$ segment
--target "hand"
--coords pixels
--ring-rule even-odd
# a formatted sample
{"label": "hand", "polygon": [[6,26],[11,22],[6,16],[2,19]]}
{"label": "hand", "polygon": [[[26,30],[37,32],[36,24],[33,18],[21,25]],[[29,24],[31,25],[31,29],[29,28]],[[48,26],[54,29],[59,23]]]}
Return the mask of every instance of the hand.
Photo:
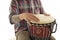
{"label": "hand", "polygon": [[48,14],[44,13],[45,16],[50,16],[50,14]]}
{"label": "hand", "polygon": [[39,20],[39,19],[35,17],[32,13],[23,13],[19,15],[19,19],[22,20],[23,20],[23,19],[27,21],[29,25],[29,22],[33,21],[38,22]]}

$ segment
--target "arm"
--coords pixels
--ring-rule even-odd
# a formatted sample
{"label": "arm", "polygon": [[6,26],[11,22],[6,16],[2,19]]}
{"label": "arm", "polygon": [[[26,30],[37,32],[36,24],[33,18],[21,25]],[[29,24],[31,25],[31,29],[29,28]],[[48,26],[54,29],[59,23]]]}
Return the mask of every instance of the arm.
{"label": "arm", "polygon": [[11,3],[10,8],[10,12],[9,19],[11,24],[14,24],[19,22],[19,19],[17,14],[16,16],[17,12],[16,14],[17,5],[17,1],[16,0],[12,0]]}
{"label": "arm", "polygon": [[46,14],[46,12],[45,12],[41,3],[41,0],[40,0],[40,4],[41,8],[40,7],[41,12],[40,10],[41,14],[47,15],[45,16],[50,16],[50,14]]}

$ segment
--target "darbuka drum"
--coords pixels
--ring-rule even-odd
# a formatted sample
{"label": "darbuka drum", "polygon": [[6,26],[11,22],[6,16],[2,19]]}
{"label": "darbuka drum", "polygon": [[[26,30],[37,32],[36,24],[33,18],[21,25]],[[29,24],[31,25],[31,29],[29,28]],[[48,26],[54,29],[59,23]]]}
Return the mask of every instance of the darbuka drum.
{"label": "darbuka drum", "polygon": [[[28,28],[30,35],[33,40],[50,40],[51,34],[51,33],[55,33],[56,31],[57,28],[56,19],[54,19],[54,18],[50,16],[46,16],[42,14],[35,14],[37,15],[33,14],[41,21],[37,22],[31,21],[31,26],[28,26]],[[55,31],[53,31],[54,27],[56,27],[55,30]]]}

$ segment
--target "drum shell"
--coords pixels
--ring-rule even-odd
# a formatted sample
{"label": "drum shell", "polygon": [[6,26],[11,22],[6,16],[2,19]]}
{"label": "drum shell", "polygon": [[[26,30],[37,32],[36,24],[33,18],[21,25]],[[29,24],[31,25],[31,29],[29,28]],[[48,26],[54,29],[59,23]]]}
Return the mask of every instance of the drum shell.
{"label": "drum shell", "polygon": [[52,32],[54,27],[55,21],[50,23],[44,24],[40,24],[32,23],[31,22],[32,26],[28,26],[28,29],[31,37],[40,38],[40,39],[43,38],[43,39],[46,38],[50,38]]}

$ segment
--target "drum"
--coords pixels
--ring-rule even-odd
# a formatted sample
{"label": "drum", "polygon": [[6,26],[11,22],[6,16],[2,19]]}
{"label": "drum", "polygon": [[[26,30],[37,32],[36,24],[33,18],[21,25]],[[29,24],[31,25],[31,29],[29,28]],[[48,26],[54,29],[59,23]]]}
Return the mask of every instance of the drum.
{"label": "drum", "polygon": [[[28,30],[29,30],[30,36],[31,37],[31,40],[50,40],[50,38],[52,33],[55,33],[57,29],[57,23],[56,23],[56,19],[50,16],[47,16],[42,14],[34,14],[40,20],[39,22],[34,22],[34,21],[29,22],[31,23],[31,26],[28,26]],[[55,29],[55,30],[54,29]],[[53,31],[54,30],[54,31]]]}

